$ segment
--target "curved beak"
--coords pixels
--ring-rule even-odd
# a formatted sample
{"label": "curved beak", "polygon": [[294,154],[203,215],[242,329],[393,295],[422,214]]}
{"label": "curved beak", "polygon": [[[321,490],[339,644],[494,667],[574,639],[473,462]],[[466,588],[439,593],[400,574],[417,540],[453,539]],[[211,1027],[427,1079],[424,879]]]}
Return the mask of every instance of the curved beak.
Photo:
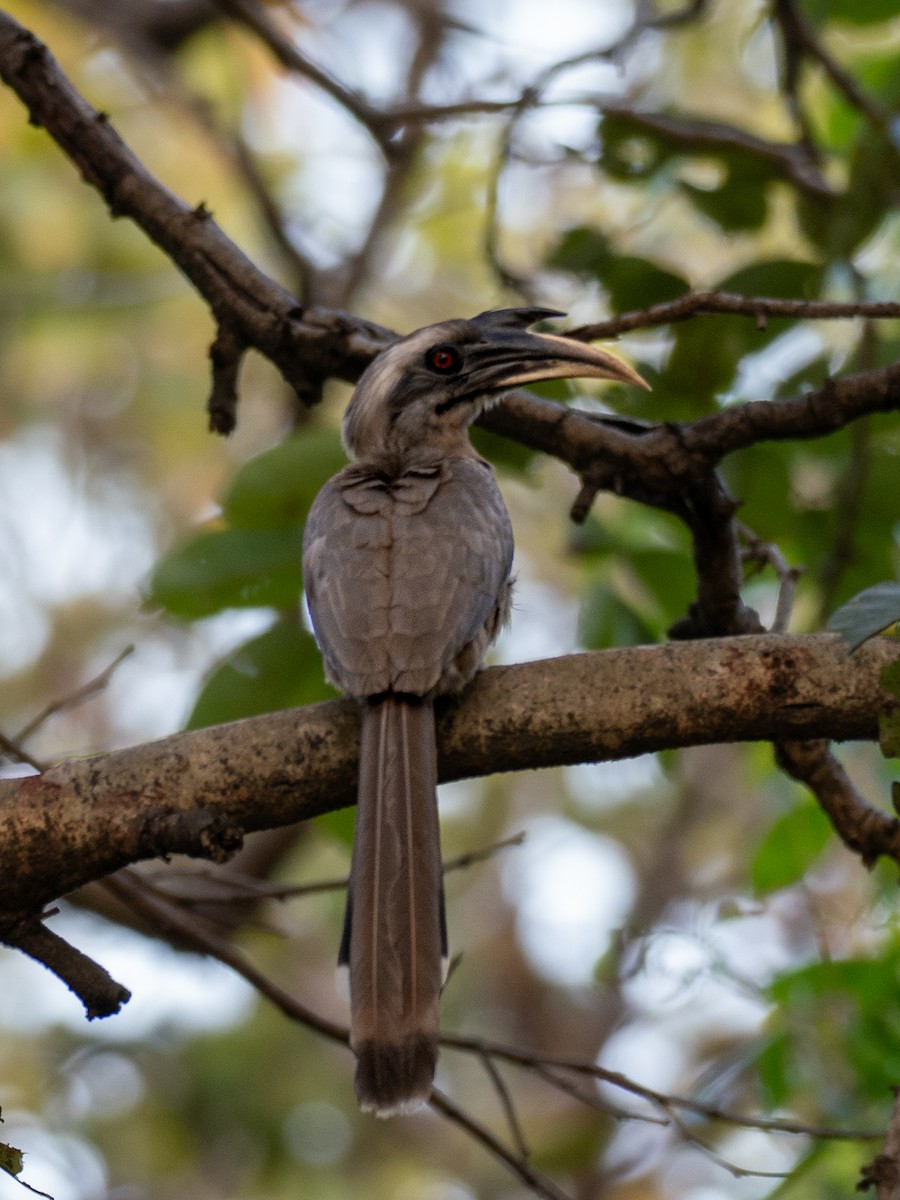
{"label": "curved beak", "polygon": [[567,378],[600,378],[613,380],[650,390],[649,385],[631,366],[606,350],[557,335],[519,330],[504,329],[491,332],[471,351],[466,373],[472,391],[484,393],[497,392],[534,382]]}

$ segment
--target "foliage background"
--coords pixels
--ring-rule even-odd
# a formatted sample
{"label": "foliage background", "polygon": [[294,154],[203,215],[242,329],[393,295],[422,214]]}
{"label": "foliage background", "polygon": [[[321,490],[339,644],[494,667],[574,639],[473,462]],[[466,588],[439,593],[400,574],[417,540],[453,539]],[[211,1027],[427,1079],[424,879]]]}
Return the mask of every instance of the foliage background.
{"label": "foliage background", "polygon": [[[569,311],[572,324],[670,299],[691,286],[767,296],[894,299],[899,250],[897,125],[867,116],[813,63],[801,71],[796,99],[830,194],[792,182],[780,161],[634,123],[630,109],[687,114],[786,144],[799,128],[785,89],[778,26],[768,5],[730,0],[695,5],[692,17],[557,75],[504,142],[509,113],[473,114],[417,127],[393,169],[347,112],[304,79],[281,71],[250,31],[217,17],[167,53],[52,4],[19,0],[7,9],[47,41],[72,78],[152,170],[190,203],[205,202],[238,245],[299,295],[402,329],[530,296]],[[28,748],[40,759],[77,755],[326,696],[299,600],[302,517],[317,487],[342,462],[337,429],[350,389],[332,381],[313,415],[302,414],[269,364],[250,358],[242,371],[239,430],[227,441],[208,435],[203,417],[213,325],[204,303],[135,227],[115,220],[10,94],[0,101],[0,676],[0,728],[11,734],[135,645],[102,694],[47,721]],[[447,857],[527,829],[525,844],[454,876],[448,887],[452,945],[463,955],[445,995],[445,1025],[610,1066],[665,1092],[690,1093],[723,1110],[781,1112],[823,1126],[883,1127],[900,1073],[899,954],[894,871],[865,872],[835,841],[809,797],[775,770],[769,747],[723,747],[446,787],[442,802]],[[27,1152],[25,1178],[63,1200],[103,1196],[511,1196],[522,1190],[479,1146],[433,1116],[377,1124],[355,1113],[349,1056],[278,1016],[224,970],[98,917],[90,895],[58,918],[136,994],[127,1011],[96,1027],[41,969],[7,951],[0,962],[4,1136]],[[566,521],[577,483],[560,464],[481,433],[514,516],[520,584],[513,628],[496,651],[499,662],[660,639],[694,597],[689,540],[672,516],[603,494],[582,528]],[[634,16],[630,5],[510,0],[493,8],[320,0],[271,13],[340,78],[382,103],[509,97],[554,62],[619,38]],[[792,1138],[692,1118],[688,1129],[616,1120],[511,1069],[507,1075],[535,1164],[577,1195],[692,1197],[847,1194],[870,1150],[864,1143]],[[838,602],[898,571],[897,421],[883,416],[814,442],[759,445],[727,460],[726,477],[753,532],[803,568],[791,628],[818,630]],[[652,395],[579,389],[578,404],[652,420],[686,419],[743,401],[795,394],[827,377],[897,360],[897,323],[752,321],[713,315],[622,339],[620,346],[654,384]],[[343,899],[326,894],[262,908],[238,938],[265,970],[321,1012],[341,1013],[332,976]],[[888,115],[900,95],[900,25],[893,3],[805,0],[801,10],[829,50]],[[338,875],[346,866],[353,814],[341,813],[260,843],[259,860],[274,878],[292,882]],[[504,1129],[498,1097],[477,1061],[445,1052],[440,1080],[483,1122]],[[890,771],[870,747],[840,751],[867,798],[884,804]],[[246,155],[283,216],[280,246],[247,179]],[[772,620],[776,580],[768,571],[749,580],[744,597]],[[588,92],[622,102],[616,112],[578,101]],[[787,1183],[736,1171],[791,1173]],[[644,1111],[606,1088],[601,1099]]]}

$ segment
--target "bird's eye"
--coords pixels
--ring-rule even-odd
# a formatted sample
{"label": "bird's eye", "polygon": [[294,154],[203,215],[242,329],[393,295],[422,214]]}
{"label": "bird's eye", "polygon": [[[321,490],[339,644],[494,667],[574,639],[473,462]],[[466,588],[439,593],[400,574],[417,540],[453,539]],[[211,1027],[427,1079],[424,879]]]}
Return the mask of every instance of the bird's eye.
{"label": "bird's eye", "polygon": [[461,367],[461,355],[455,347],[448,345],[439,345],[430,349],[426,354],[426,365],[431,369],[441,374],[455,374]]}

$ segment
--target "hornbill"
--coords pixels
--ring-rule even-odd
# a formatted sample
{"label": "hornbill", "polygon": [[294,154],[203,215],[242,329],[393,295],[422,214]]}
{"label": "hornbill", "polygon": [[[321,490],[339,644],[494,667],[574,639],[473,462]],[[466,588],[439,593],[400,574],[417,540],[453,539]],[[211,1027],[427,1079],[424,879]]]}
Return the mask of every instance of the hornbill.
{"label": "hornbill", "polygon": [[511,388],[537,381],[573,377],[598,377],[647,386],[634,370],[607,351],[555,335],[528,331],[535,322],[564,314],[536,307],[490,311],[425,327],[393,343],[373,360],[361,377],[345,415],[342,439],[353,462],[326,483],[313,503],[304,532],[303,572],[310,613],[329,681],[362,704],[357,817],[340,962],[350,970],[351,1045],[357,1057],[356,1090],[362,1108],[384,1116],[411,1111],[428,1098],[437,1058],[442,963],[447,951],[436,795],[435,697],[460,691],[472,678],[510,611],[513,538],[510,520],[490,467],[469,443],[468,427],[481,411]]}

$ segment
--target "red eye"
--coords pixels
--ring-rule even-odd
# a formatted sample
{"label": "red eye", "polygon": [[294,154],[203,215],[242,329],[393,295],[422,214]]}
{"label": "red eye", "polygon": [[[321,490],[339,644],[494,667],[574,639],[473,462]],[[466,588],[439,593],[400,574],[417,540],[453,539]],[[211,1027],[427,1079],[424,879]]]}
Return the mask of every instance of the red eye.
{"label": "red eye", "polygon": [[428,351],[426,358],[427,365],[435,371],[444,374],[454,373],[459,369],[461,361],[459,352],[452,346],[437,346]]}

